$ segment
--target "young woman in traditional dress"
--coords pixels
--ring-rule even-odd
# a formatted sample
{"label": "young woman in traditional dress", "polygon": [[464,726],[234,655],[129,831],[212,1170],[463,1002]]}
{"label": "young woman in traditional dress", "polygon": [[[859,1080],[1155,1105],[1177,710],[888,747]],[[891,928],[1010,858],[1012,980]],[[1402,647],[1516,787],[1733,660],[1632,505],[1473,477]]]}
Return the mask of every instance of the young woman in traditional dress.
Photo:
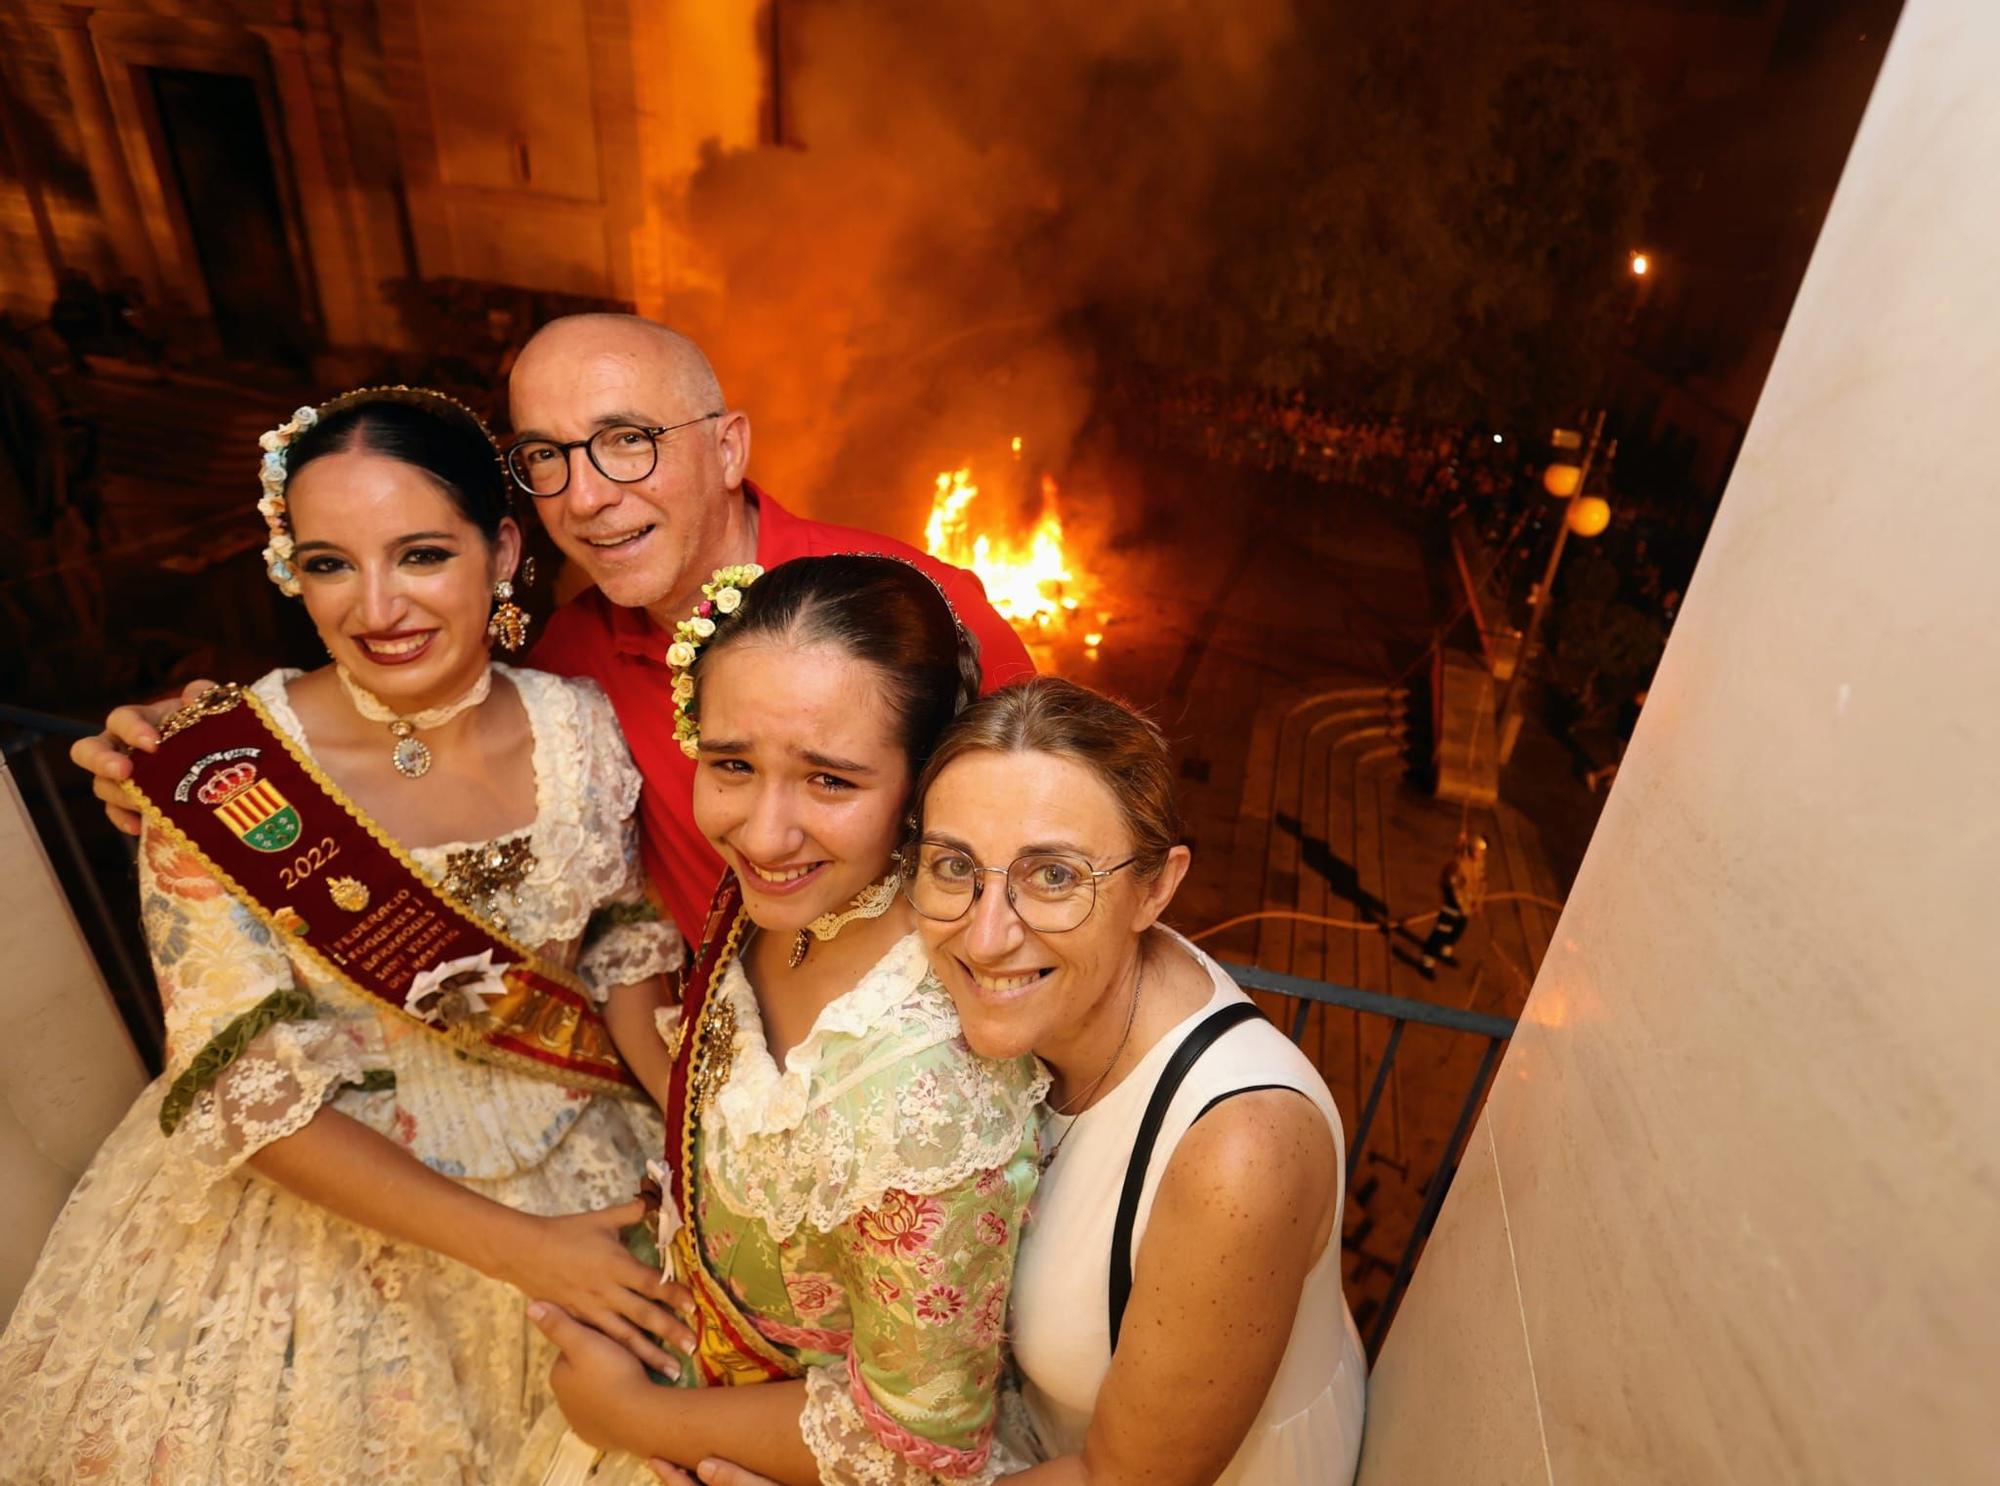
{"label": "young woman in traditional dress", "polygon": [[[1353,1479],[1361,1441],[1366,1365],[1341,1289],[1342,1136],[1338,1113],[1318,1072],[1205,954],[1159,923],[1187,869],[1166,742],[1152,725],[1110,700],[1055,677],[1006,687],[965,712],[941,740],[918,787],[918,843],[906,857],[907,886],[934,969],[954,999],[970,1046],[1000,1058],[1032,1049],[1054,1073],[1035,1219],[1023,1235],[1009,1329],[1022,1386],[1021,1451],[1045,1462],[1011,1478],[1029,1486],[1333,1486]],[[703,1486],[757,1486],[752,1473],[721,1459],[702,1464]],[[662,1480],[692,1486],[690,1473],[659,1463]]]}
{"label": "young woman in traditional dress", "polygon": [[[724,1450],[783,1483],[988,1482],[1007,1462],[991,1445],[1005,1310],[1023,1211],[1034,1183],[1034,1118],[1047,1081],[1028,1057],[986,1060],[967,1049],[949,998],[928,970],[913,908],[896,892],[895,849],[903,838],[912,785],[942,727],[979,692],[976,649],[929,578],[894,558],[848,556],[796,559],[758,578],[725,569],[675,643],[686,746],[699,749],[694,816],[732,869],[683,1003],[669,1113],[662,1242],[698,1304],[700,1344],[676,1389],[650,1382],[632,1355],[551,1306],[535,1308],[566,1355],[553,1380],[574,1437],[553,1418],[522,1456],[527,1480],[651,1483],[645,1456],[692,1461]],[[614,1451],[589,1474],[599,1446]]]}
{"label": "young woman in traditional dress", "polygon": [[[604,697],[591,685],[490,663],[488,625],[518,645],[519,611],[506,602],[520,548],[495,447],[474,415],[442,395],[398,387],[347,394],[265,436],[264,478],[272,579],[303,598],[331,663],[218,691],[176,717],[155,753],[134,758],[148,821],[138,854],[141,907],[165,1007],[168,1067],[105,1143],[62,1214],[0,1344],[0,1481],[487,1483],[504,1476],[547,1399],[549,1348],[525,1318],[526,1296],[551,1299],[664,1364],[648,1333],[678,1333],[657,1277],[618,1240],[658,1126],[609,1046],[605,1019],[648,1032],[680,940],[645,907],[632,816],[640,785]],[[665,1073],[655,1033],[650,1076]]]}

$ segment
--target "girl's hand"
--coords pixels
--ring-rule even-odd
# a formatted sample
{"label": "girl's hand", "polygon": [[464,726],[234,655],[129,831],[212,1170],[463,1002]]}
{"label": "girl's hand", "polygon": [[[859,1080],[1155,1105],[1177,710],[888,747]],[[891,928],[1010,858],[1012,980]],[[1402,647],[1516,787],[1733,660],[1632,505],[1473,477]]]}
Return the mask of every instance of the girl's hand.
{"label": "girl's hand", "polygon": [[562,1351],[551,1372],[551,1387],[571,1430],[588,1443],[600,1449],[626,1449],[633,1436],[635,1415],[660,1394],[628,1347],[581,1323],[558,1306],[540,1300],[529,1307],[530,1320]]}
{"label": "girl's hand", "polygon": [[637,1199],[613,1208],[561,1216],[532,1218],[518,1230],[496,1267],[496,1276],[518,1287],[533,1300],[549,1302],[596,1333],[619,1344],[634,1357],[670,1377],[679,1378],[682,1363],[654,1341],[657,1337],[690,1354],[695,1348],[693,1297],[685,1287],[651,1269],[626,1250],[620,1231],[643,1218],[644,1204]]}
{"label": "girl's hand", "polygon": [[770,1478],[756,1474],[730,1462],[713,1458],[702,1460],[696,1472],[690,1473],[664,1460],[655,1458],[647,1462],[650,1469],[663,1481],[673,1486],[780,1486]]}

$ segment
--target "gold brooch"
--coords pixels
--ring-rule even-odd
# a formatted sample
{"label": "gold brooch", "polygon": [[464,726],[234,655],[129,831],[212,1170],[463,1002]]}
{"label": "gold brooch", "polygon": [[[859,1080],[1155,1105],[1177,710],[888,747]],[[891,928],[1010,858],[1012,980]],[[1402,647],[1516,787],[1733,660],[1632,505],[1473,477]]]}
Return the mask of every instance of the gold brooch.
{"label": "gold brooch", "polygon": [[330,878],[328,884],[331,899],[337,907],[350,912],[360,912],[368,906],[371,897],[366,887],[357,879],[345,876]]}
{"label": "gold brooch", "polygon": [[463,900],[485,919],[504,932],[509,923],[500,906],[503,897],[510,906],[518,906],[518,889],[538,863],[529,834],[448,854],[441,885],[448,895]]}
{"label": "gold brooch", "polygon": [[[683,1040],[690,1040],[687,1096],[690,1112],[695,1115],[726,1084],[733,1068],[737,1020],[734,1006],[726,998],[720,986],[728,967],[736,959],[748,916],[739,907],[715,962],[709,989],[692,1032],[687,1031],[685,1014],[681,1026]],[[678,1040],[673,1046],[676,1057],[681,1049]]]}
{"label": "gold brooch", "polygon": [[694,1035],[695,1041],[688,1078],[688,1101],[691,1112],[697,1115],[727,1082],[732,1070],[737,1021],[733,1004],[712,992]]}
{"label": "gold brooch", "polygon": [[242,689],[234,682],[214,687],[200,696],[169,714],[162,722],[159,729],[160,740],[164,742],[201,719],[229,711],[239,705],[242,699]]}

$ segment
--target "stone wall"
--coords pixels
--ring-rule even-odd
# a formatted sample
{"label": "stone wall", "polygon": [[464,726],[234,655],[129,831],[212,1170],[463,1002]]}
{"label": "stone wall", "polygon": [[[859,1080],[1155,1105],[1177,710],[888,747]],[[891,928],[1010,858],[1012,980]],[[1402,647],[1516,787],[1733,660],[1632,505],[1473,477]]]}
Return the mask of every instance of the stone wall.
{"label": "stone wall", "polygon": [[248,76],[258,87],[288,228],[304,282],[300,310],[324,350],[400,345],[408,339],[381,286],[410,276],[465,279],[658,306],[682,275],[699,271],[675,240],[674,211],[680,187],[708,147],[741,148],[759,143],[767,79],[758,5],[745,0],[113,0],[98,5],[29,0],[0,16],[0,79],[27,141],[22,168],[0,154],[0,309],[41,316],[55,287],[20,176],[30,168],[41,177],[63,256],[100,279],[137,278],[160,309],[198,325],[210,314],[207,292],[143,69],[169,67]]}
{"label": "stone wall", "polygon": [[1456,1182],[1372,1377],[1363,1484],[1972,1482],[1994,1479],[1992,1399],[2000,1367],[2000,1077],[2000,952],[1990,902],[2000,827],[2000,613],[1995,344],[2000,344],[2000,200],[1991,183],[2000,148],[2000,9],[1986,0],[1908,1],[1649,702]]}

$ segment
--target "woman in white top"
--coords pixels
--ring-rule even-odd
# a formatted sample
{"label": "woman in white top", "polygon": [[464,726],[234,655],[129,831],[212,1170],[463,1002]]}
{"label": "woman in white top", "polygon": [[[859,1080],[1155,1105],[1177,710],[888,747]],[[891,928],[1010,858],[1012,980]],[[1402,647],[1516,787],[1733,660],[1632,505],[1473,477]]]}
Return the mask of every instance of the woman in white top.
{"label": "woman in white top", "polygon": [[[905,854],[906,886],[936,973],[954,998],[970,1046],[991,1057],[1034,1050],[1053,1074],[1042,1180],[1018,1256],[1010,1329],[1023,1385],[1025,1445],[1045,1462],[1012,1479],[1035,1486],[1224,1483],[1229,1486],[1328,1486],[1353,1479],[1362,1435],[1365,1361],[1339,1285],[1343,1144],[1336,1107],[1312,1065],[1249,1004],[1214,962],[1157,922],[1187,871],[1167,748],[1153,725],[1082,687],[1047,676],[1009,687],[967,709],[946,733],[918,785],[918,843]],[[1126,1243],[1116,1242],[1128,1174],[1149,1123],[1154,1137],[1140,1157]],[[1178,1062],[1208,1043],[1150,1122],[1146,1115]],[[710,1486],[753,1481],[716,1461],[701,1473]],[[1112,1337],[1120,1254],[1129,1264],[1129,1294]]]}

